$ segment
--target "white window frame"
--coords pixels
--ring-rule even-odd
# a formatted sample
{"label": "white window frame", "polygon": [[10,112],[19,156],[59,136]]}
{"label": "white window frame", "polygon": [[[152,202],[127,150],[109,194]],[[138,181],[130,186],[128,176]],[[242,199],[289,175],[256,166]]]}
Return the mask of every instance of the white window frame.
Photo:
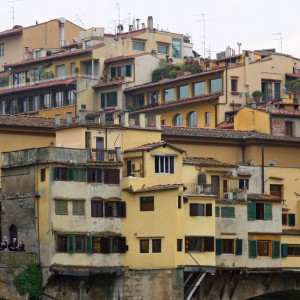
{"label": "white window frame", "polygon": [[154,170],[155,174],[175,174],[175,161],[174,156],[166,155],[155,155],[154,158]]}
{"label": "white window frame", "polygon": [[[133,51],[135,51],[144,52],[145,50],[145,42],[139,41],[132,41],[132,47]],[[138,47],[140,46],[141,46],[143,47]],[[135,47],[136,45],[137,47]]]}

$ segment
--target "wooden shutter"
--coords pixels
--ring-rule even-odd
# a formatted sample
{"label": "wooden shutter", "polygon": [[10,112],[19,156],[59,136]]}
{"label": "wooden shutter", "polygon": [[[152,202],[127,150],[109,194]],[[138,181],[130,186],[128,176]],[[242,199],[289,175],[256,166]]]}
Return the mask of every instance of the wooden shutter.
{"label": "wooden shutter", "polygon": [[281,257],[288,257],[288,244],[281,244]]}
{"label": "wooden shutter", "polygon": [[87,181],[88,183],[92,182],[92,169],[88,168],[87,171]]}
{"label": "wooden shutter", "polygon": [[75,251],[75,235],[69,235],[68,238],[68,252],[70,253],[74,253]]}
{"label": "wooden shutter", "polygon": [[68,168],[67,171],[67,180],[71,181],[74,180],[74,169],[72,168]]}
{"label": "wooden shutter", "polygon": [[255,240],[250,240],[248,241],[249,247],[249,258],[256,258],[257,256],[257,241]]}
{"label": "wooden shutter", "polygon": [[104,237],[102,237],[100,241],[101,243],[101,252],[104,253],[110,253],[110,238]]}
{"label": "wooden shutter", "polygon": [[113,169],[109,170],[109,180],[111,184],[119,184],[120,182],[120,170],[118,169]]}
{"label": "wooden shutter", "polygon": [[79,174],[78,178],[79,176],[78,180],[81,182],[85,182],[86,180],[86,170],[85,168],[81,168],[79,169],[78,170]]}
{"label": "wooden shutter", "polygon": [[215,215],[216,217],[220,217],[220,208],[221,207],[217,206],[215,208]]}
{"label": "wooden shutter", "polygon": [[92,245],[93,239],[94,238],[90,235],[87,235],[86,238],[86,253],[87,253],[91,254],[93,249]]}
{"label": "wooden shutter", "polygon": [[106,106],[106,93],[101,93],[101,108],[105,108]]}
{"label": "wooden shutter", "polygon": [[218,238],[217,240],[216,238],[216,255],[221,255],[222,253],[222,239]]}
{"label": "wooden shutter", "polygon": [[197,207],[198,209],[198,204],[194,203],[190,203],[190,216],[197,216],[198,211]]}
{"label": "wooden shutter", "polygon": [[242,239],[235,239],[235,255],[242,255]]}
{"label": "wooden shutter", "polygon": [[126,75],[127,77],[131,77],[131,65],[126,65]]}
{"label": "wooden shutter", "polygon": [[110,179],[109,176],[109,171],[111,170],[107,169],[104,169],[104,182],[105,184],[109,184],[110,183],[109,180]]}
{"label": "wooden shutter", "polygon": [[265,203],[264,206],[264,220],[272,220],[272,204],[270,203]]}
{"label": "wooden shutter", "polygon": [[295,214],[288,214],[288,225],[291,226],[295,226]]}
{"label": "wooden shutter", "polygon": [[112,78],[116,77],[116,67],[111,67],[111,76]]}
{"label": "wooden shutter", "polygon": [[117,91],[115,91],[111,93],[112,99],[112,101],[110,106],[117,106]]}
{"label": "wooden shutter", "polygon": [[280,241],[275,240],[273,241],[272,242],[272,258],[280,258]]}
{"label": "wooden shutter", "polygon": [[206,204],[206,216],[212,216],[212,204]]}
{"label": "wooden shutter", "polygon": [[228,216],[228,214],[227,207],[221,207],[221,217],[223,218],[227,218]]}
{"label": "wooden shutter", "polygon": [[204,237],[204,251],[210,252],[214,252],[214,237]]}
{"label": "wooden shutter", "polygon": [[127,249],[126,244],[126,237],[120,237],[119,240],[119,252],[122,253],[126,253]]}
{"label": "wooden shutter", "polygon": [[228,213],[228,218],[235,218],[235,207],[227,207]]}
{"label": "wooden shutter", "polygon": [[122,201],[118,204],[120,204],[120,217],[126,217],[126,202]]}
{"label": "wooden shutter", "polygon": [[256,220],[256,203],[252,202],[247,204],[247,208],[248,220]]}

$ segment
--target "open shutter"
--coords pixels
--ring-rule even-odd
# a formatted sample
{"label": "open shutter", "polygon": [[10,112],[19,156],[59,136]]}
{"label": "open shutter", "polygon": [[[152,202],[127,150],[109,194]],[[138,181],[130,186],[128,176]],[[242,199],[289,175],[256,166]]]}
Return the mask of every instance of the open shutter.
{"label": "open shutter", "polygon": [[204,237],[204,251],[210,252],[214,252],[214,237]]}
{"label": "open shutter", "polygon": [[280,258],[280,241],[275,240],[273,241],[272,242],[272,258]]}
{"label": "open shutter", "polygon": [[112,78],[116,77],[116,67],[111,67],[111,76]]}
{"label": "open shutter", "polygon": [[288,244],[281,244],[281,257],[288,257]]}
{"label": "open shutter", "polygon": [[212,204],[206,204],[206,216],[212,216]]}
{"label": "open shutter", "polygon": [[126,217],[126,202],[122,201],[118,204],[120,204],[120,217]]}
{"label": "open shutter", "polygon": [[190,216],[197,216],[197,214],[198,208],[197,210],[198,204],[194,203],[190,203]]}
{"label": "open shutter", "polygon": [[131,65],[126,65],[126,75],[127,77],[131,77]]}
{"label": "open shutter", "polygon": [[249,258],[256,258],[257,256],[257,241],[255,240],[250,240],[248,241],[249,247]]}
{"label": "open shutter", "polygon": [[242,255],[242,239],[235,239],[235,255]]}
{"label": "open shutter", "polygon": [[256,203],[252,202],[247,204],[247,208],[248,220],[256,220]]}
{"label": "open shutter", "polygon": [[112,92],[112,101],[111,106],[117,106],[117,91],[113,91],[115,92]]}
{"label": "open shutter", "polygon": [[216,239],[216,255],[221,255],[222,253],[222,239]]}
{"label": "open shutter", "polygon": [[127,249],[126,244],[126,237],[120,237],[119,240],[119,252],[122,253],[126,253]]}
{"label": "open shutter", "polygon": [[272,220],[272,204],[270,203],[265,203],[264,206],[264,220]]}
{"label": "open shutter", "polygon": [[291,226],[295,226],[295,214],[288,214],[288,225]]}
{"label": "open shutter", "polygon": [[105,108],[106,106],[106,93],[101,93],[101,108]]}
{"label": "open shutter", "polygon": [[75,251],[75,235],[69,235],[68,238],[68,252],[70,253],[74,253]]}
{"label": "open shutter", "polygon": [[104,253],[110,253],[110,238],[104,237],[102,237],[101,240],[101,252]]}
{"label": "open shutter", "polygon": [[91,254],[92,252],[92,247],[93,249],[92,245],[93,239],[91,235],[87,235],[86,238],[86,253],[87,253]]}
{"label": "open shutter", "polygon": [[104,169],[104,182],[105,184],[109,184],[110,183],[109,180],[110,179],[109,176],[109,171],[111,170],[107,169]]}
{"label": "open shutter", "polygon": [[57,180],[57,168],[53,168],[53,179],[54,181]]}

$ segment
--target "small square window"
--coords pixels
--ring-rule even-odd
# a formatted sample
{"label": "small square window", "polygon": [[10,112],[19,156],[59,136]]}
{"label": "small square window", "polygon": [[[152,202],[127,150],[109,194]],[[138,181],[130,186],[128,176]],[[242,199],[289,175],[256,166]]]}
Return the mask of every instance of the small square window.
{"label": "small square window", "polygon": [[161,253],[161,239],[152,239],[152,253]]}
{"label": "small square window", "polygon": [[140,197],[140,211],[154,211],[154,197]]}
{"label": "small square window", "polygon": [[140,242],[140,253],[149,253],[149,239],[141,239]]}

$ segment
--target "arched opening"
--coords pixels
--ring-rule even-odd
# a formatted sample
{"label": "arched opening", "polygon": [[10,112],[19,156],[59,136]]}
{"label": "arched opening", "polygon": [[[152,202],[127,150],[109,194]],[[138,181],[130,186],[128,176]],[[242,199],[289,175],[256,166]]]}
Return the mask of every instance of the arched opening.
{"label": "arched opening", "polygon": [[187,120],[187,126],[193,127],[197,127],[197,113],[195,111],[191,111],[193,112],[188,113]]}
{"label": "arched opening", "polygon": [[182,126],[183,124],[183,119],[181,114],[176,114],[173,119],[173,125],[176,126]]}
{"label": "arched opening", "polygon": [[16,238],[18,241],[18,232],[17,228],[13,223],[9,228],[10,240],[11,242],[13,238]]}

